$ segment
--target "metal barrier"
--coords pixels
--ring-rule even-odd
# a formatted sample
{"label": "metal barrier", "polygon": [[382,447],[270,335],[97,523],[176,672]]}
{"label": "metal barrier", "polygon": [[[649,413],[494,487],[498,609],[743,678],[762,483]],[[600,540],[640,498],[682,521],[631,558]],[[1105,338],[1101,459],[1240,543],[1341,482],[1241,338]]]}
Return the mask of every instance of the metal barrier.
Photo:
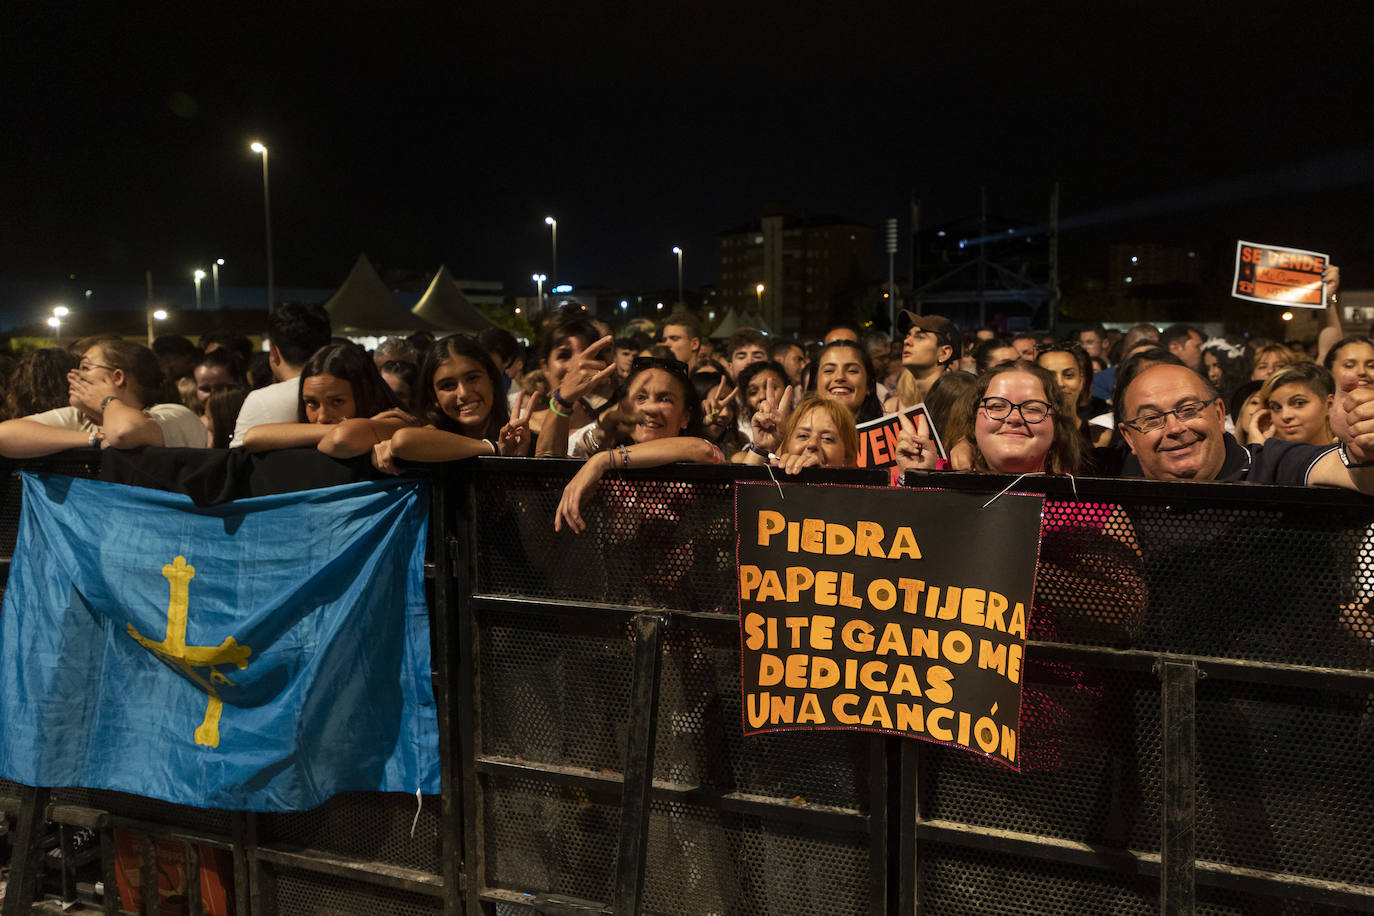
{"label": "metal barrier", "polygon": [[[1374,911],[1374,769],[1370,768],[1374,641],[1374,502],[1349,493],[1218,485],[1026,478],[1017,489],[1048,494],[1027,668],[1019,775],[949,749],[910,740],[828,732],[741,736],[732,489],[740,468],[676,468],[603,480],[584,535],[553,534],[552,514],[574,466],[482,459],[450,550],[468,563],[459,571],[461,672],[475,708],[460,723],[468,912],[485,903],[499,912],[832,913],[1069,913],[1240,913]],[[915,474],[909,485],[998,492],[1009,477]]]}
{"label": "metal barrier", "polygon": [[[27,912],[43,881],[43,857],[38,844],[45,823],[94,830],[100,839],[104,911],[109,914],[121,912],[116,873],[115,830],[135,835],[141,848],[141,887],[157,887],[159,864],[169,842],[182,854],[184,892],[163,908],[157,894],[145,895],[142,911],[154,916],[168,907],[197,916],[205,911],[198,883],[204,850],[224,850],[232,859],[233,898],[237,915],[266,914],[370,913],[376,916],[408,916],[459,911],[460,821],[442,814],[453,802],[441,797],[425,797],[418,813],[416,796],[391,793],[345,793],[314,810],[300,813],[257,814],[188,807],[116,792],[81,788],[24,787],[0,779],[0,811],[17,817],[10,879],[3,916]],[[41,460],[8,463],[0,458],[0,597],[17,537],[21,491],[16,469],[99,477],[100,452],[77,450]],[[447,695],[440,686],[450,680],[436,647],[435,689],[442,739],[448,732]],[[65,855],[59,861],[62,895],[68,902],[77,896]],[[431,563],[426,566],[432,607],[444,606],[432,598],[449,580],[436,581]],[[452,774],[445,757],[442,784],[452,785]],[[443,617],[434,622],[433,633],[442,637]],[[294,455],[293,464],[312,461],[310,455]],[[440,504],[443,495],[434,487],[434,505]],[[443,534],[432,526],[432,539]]]}
{"label": "metal barrier", "polygon": [[[433,509],[436,700],[440,703],[444,798],[426,801],[416,840],[409,839],[414,798],[359,793],[304,814],[255,816],[190,809],[84,790],[53,790],[53,796],[173,833],[208,837],[231,848],[244,888],[238,912],[513,913],[912,913],[1250,913],[1374,912],[1374,768],[1374,672],[1374,502],[1346,493],[1219,485],[1024,478],[1016,489],[1048,494],[1024,691],[1021,774],[924,742],[855,733],[797,732],[742,737],[733,524],[734,479],[769,480],[763,469],[683,467],[615,476],[585,508],[588,532],[555,534],[551,519],[574,462],[484,459],[441,470]],[[941,473],[907,483],[996,493],[1011,479]],[[881,483],[873,472],[816,473],[816,482]],[[5,545],[8,505],[0,505],[0,553]]]}

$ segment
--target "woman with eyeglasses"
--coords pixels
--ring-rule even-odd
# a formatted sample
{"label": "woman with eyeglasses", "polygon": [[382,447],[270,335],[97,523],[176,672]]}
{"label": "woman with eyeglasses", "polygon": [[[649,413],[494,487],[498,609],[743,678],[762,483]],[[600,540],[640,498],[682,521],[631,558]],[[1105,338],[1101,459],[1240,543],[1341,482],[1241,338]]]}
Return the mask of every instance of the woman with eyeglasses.
{"label": "woman with eyeglasses", "polygon": [[[1051,374],[1040,366],[1021,360],[993,368],[979,377],[974,396],[973,432],[968,441],[972,449],[971,471],[1005,474],[1048,473],[1078,475],[1083,461],[1083,440],[1078,431],[1077,417],[1064,399]],[[927,469],[933,466],[929,448],[913,430],[902,429],[898,443],[898,465],[905,469]]]}
{"label": "woman with eyeglasses", "polygon": [[67,374],[70,405],[0,423],[0,455],[13,458],[37,457],[84,446],[128,449],[141,446],[206,447],[206,429],[193,411],[165,396],[165,379],[156,357],[148,348],[114,338],[97,338],[86,342],[78,367]]}
{"label": "woman with eyeglasses", "polygon": [[624,394],[603,426],[600,449],[591,455],[564,490],[555,518],[555,530],[560,531],[565,525],[578,534],[587,528],[580,509],[607,472],[654,467],[680,461],[720,464],[725,460],[720,448],[703,437],[701,406],[689,376],[686,364],[678,360],[655,357],[636,357],[632,363]]}

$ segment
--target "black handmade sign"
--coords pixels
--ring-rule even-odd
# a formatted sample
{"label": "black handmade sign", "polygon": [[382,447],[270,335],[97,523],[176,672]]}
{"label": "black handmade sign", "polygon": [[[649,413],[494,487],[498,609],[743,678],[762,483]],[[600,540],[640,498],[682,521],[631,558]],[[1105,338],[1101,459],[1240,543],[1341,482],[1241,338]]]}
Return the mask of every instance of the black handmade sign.
{"label": "black handmade sign", "polygon": [[1016,768],[1024,650],[1037,558],[1041,497],[1006,494],[984,506],[989,497],[929,490],[807,485],[778,486],[739,483],[736,490],[744,732],[748,734],[791,729],[848,729],[895,733],[962,747]]}

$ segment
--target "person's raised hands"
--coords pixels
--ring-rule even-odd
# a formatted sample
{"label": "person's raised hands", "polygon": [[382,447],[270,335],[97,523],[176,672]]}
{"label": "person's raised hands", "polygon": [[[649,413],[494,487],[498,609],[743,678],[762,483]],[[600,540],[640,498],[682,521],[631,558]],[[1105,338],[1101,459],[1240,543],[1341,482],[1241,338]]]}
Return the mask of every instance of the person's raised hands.
{"label": "person's raised hands", "polygon": [[765,395],[751,419],[752,441],[756,447],[775,453],[780,445],[781,432],[791,408],[791,396],[792,388],[789,384],[779,392],[777,383],[770,374],[765,380]]}

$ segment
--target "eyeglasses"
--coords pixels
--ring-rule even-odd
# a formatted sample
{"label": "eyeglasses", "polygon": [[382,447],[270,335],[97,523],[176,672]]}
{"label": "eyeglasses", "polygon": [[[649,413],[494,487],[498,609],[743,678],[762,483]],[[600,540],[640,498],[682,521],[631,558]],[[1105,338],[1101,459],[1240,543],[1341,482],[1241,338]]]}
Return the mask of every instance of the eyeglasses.
{"label": "eyeglasses", "polygon": [[1052,405],[1042,400],[1034,399],[1018,403],[1011,402],[1007,399],[999,397],[985,397],[978,404],[991,420],[1006,420],[1014,409],[1018,411],[1025,424],[1036,424],[1045,420],[1053,411]]}
{"label": "eyeglasses", "polygon": [[111,372],[118,371],[115,367],[99,364],[84,362],[79,363],[78,370],[81,374],[86,374],[95,369],[104,369]]}
{"label": "eyeglasses", "polygon": [[1181,422],[1187,422],[1198,418],[1206,408],[1219,399],[1215,397],[1205,401],[1194,401],[1183,404],[1172,410],[1142,414],[1131,420],[1123,421],[1125,425],[1140,433],[1150,432],[1163,428],[1167,423],[1167,418],[1172,414]]}

